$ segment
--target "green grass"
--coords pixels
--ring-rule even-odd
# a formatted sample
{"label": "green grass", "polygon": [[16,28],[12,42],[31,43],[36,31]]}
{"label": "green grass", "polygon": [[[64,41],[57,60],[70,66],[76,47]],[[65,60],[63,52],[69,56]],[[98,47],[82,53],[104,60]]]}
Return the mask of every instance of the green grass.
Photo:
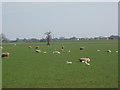
{"label": "green grass", "polygon": [[[2,82],[3,88],[117,88],[118,86],[118,55],[119,54],[114,51],[118,50],[118,46],[117,41],[98,41],[100,40],[96,41],[92,40],[94,41],[70,41],[64,42],[66,41],[60,42],[54,42],[54,44],[49,47],[46,46],[45,43],[17,43],[17,46],[15,46],[11,43],[4,43],[3,46],[3,52],[10,52],[10,57],[6,58],[3,58],[2,63],[2,77],[3,81]],[[91,59],[90,66],[87,66],[83,63],[79,63],[78,59],[83,57],[88,57]],[[26,47],[30,46],[30,45],[34,47],[39,45],[41,50],[43,51],[47,51],[47,53],[46,54],[42,53],[35,53],[35,49],[34,48],[30,49]],[[61,55],[53,54],[52,55],[52,51],[60,49],[63,44],[65,47],[65,51],[62,51]],[[73,63],[72,65],[68,65],[67,66],[66,61],[72,61]],[[81,48],[83,45],[86,49],[82,51],[79,50],[80,46]],[[112,52],[107,54],[106,50],[111,48]],[[99,52],[95,51],[98,49],[102,50]],[[71,50],[70,54],[67,50]]]}

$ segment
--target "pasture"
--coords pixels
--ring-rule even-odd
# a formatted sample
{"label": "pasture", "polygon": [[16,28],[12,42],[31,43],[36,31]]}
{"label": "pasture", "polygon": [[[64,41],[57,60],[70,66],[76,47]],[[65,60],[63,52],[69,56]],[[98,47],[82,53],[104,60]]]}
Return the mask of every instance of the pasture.
{"label": "pasture", "polygon": [[[2,87],[5,88],[117,88],[118,86],[118,55],[119,54],[114,51],[118,51],[118,42],[114,40],[99,40],[97,41],[93,40],[87,41],[68,41],[54,42],[54,44],[50,46],[46,46],[46,43],[16,43],[18,45],[14,46],[13,43],[3,43],[3,52],[9,52],[10,56],[2,59]],[[79,58],[84,58],[82,57],[87,57],[91,59],[90,64],[90,66],[85,65],[85,64],[78,61]],[[42,51],[46,51],[48,53],[36,53],[34,47],[36,46],[40,46],[40,50]],[[63,44],[64,46],[64,51],[61,51],[61,54],[53,54],[52,52],[60,49]],[[66,64],[66,61],[70,61],[73,63],[71,64]],[[85,50],[80,50],[79,48],[81,47],[85,47]],[[109,48],[112,52],[110,53],[106,52]],[[28,48],[28,46],[32,46],[34,48]],[[101,52],[97,52],[97,49],[101,50],[99,51]],[[69,49],[72,52],[68,52]]]}

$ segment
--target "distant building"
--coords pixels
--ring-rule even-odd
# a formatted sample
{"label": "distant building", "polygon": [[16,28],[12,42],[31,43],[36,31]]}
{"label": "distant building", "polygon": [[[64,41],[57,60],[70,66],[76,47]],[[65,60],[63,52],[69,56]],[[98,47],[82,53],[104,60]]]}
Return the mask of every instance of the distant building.
{"label": "distant building", "polygon": [[118,40],[120,37],[117,35],[111,35],[109,38],[108,36],[109,40]]}

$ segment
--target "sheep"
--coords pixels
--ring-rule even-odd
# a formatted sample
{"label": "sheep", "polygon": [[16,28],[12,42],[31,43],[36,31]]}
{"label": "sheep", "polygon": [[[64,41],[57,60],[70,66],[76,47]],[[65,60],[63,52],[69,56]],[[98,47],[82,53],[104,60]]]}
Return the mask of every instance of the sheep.
{"label": "sheep", "polygon": [[62,54],[58,51],[53,51],[53,54]]}
{"label": "sheep", "polygon": [[90,59],[88,58],[80,58],[79,61],[82,62],[90,62]]}
{"label": "sheep", "polygon": [[111,53],[112,51],[111,50],[107,50],[107,52]]}
{"label": "sheep", "polygon": [[84,50],[86,48],[84,47],[80,47],[80,50]]}
{"label": "sheep", "polygon": [[2,57],[1,55],[2,59],[4,57],[9,57],[10,53],[6,52],[8,53],[2,53]]}
{"label": "sheep", "polygon": [[41,53],[41,50],[34,50],[36,51],[34,52]]}
{"label": "sheep", "polygon": [[79,61],[85,63],[87,65],[91,65],[87,62],[90,62],[90,59],[88,58],[80,58]]}
{"label": "sheep", "polygon": [[90,59],[88,58],[80,58],[79,61],[85,63],[86,65],[90,65],[91,64],[87,62],[90,62]]}
{"label": "sheep", "polygon": [[13,45],[16,46],[16,44]]}
{"label": "sheep", "polygon": [[115,52],[118,53],[118,51]]}
{"label": "sheep", "polygon": [[28,46],[28,48],[32,48],[32,46]]}
{"label": "sheep", "polygon": [[99,52],[101,50],[96,50]]}
{"label": "sheep", "polygon": [[47,53],[45,50],[43,53]]}
{"label": "sheep", "polygon": [[0,49],[3,49],[2,45],[1,47],[0,45]]}
{"label": "sheep", "polygon": [[35,49],[38,49],[39,47],[40,46],[36,46]]}
{"label": "sheep", "polygon": [[72,62],[66,61],[66,64],[72,64]]}
{"label": "sheep", "polygon": [[71,52],[69,49],[68,52]]}

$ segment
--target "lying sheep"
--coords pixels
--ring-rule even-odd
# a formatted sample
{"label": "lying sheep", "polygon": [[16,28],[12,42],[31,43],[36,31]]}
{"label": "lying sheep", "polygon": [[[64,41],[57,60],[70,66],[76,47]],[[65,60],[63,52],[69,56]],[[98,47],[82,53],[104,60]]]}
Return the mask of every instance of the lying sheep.
{"label": "lying sheep", "polygon": [[45,50],[43,53],[47,53]]}
{"label": "lying sheep", "polygon": [[0,45],[0,49],[3,49],[2,45],[1,47]]}
{"label": "lying sheep", "polygon": [[10,53],[6,52],[8,53],[2,53],[2,57],[1,55],[2,59],[4,57],[9,57]]}
{"label": "lying sheep", "polygon": [[41,53],[41,50],[34,50],[36,51],[34,52]]}
{"label": "lying sheep", "polygon": [[69,49],[68,52],[71,52]]}
{"label": "lying sheep", "polygon": [[62,54],[58,51],[53,51],[53,54]]}
{"label": "lying sheep", "polygon": [[85,63],[87,65],[91,65],[87,62],[90,62],[90,59],[88,58],[80,58],[79,61]]}
{"label": "lying sheep", "polygon": [[80,58],[79,61],[82,62],[90,62],[90,59],[88,58]]}
{"label": "lying sheep", "polygon": [[66,64],[72,64],[72,62],[66,61]]}
{"label": "lying sheep", "polygon": [[112,51],[111,50],[107,50],[107,52],[111,53]]}
{"label": "lying sheep", "polygon": [[28,48],[32,48],[32,46],[28,46]]}
{"label": "lying sheep", "polygon": [[115,52],[118,53],[118,51]]}
{"label": "lying sheep", "polygon": [[96,50],[99,52],[101,50]]}
{"label": "lying sheep", "polygon": [[80,47],[80,50],[84,50],[86,48],[84,47]]}
{"label": "lying sheep", "polygon": [[87,65],[91,65],[87,62],[90,62],[90,59],[88,58],[80,58],[79,61],[85,63]]}

